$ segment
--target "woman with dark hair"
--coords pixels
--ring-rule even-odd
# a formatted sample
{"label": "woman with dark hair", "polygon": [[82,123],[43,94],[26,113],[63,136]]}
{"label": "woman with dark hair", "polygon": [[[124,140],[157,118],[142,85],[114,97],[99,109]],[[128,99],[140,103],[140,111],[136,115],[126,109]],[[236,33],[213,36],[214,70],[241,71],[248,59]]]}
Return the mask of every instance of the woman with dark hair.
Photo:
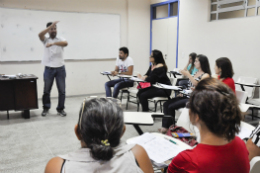
{"label": "woman with dark hair", "polygon": [[[138,73],[138,78],[150,83],[151,85],[157,83],[157,82],[162,84],[171,85],[171,83],[167,75],[167,66],[164,60],[162,52],[158,50],[153,50],[150,57],[151,66],[149,68],[147,72],[144,76],[139,75]],[[148,99],[150,99],[156,97],[166,97],[171,94],[171,90],[166,90],[166,92],[162,89],[157,88],[153,87],[147,87],[149,88],[140,89],[137,94],[138,99],[139,97],[139,102],[141,103],[143,112],[147,112],[149,111],[148,104]]]}
{"label": "woman with dark hair", "polygon": [[119,139],[123,136],[125,129],[123,114],[123,111],[119,105],[115,102],[115,99],[97,98],[87,100],[85,99],[80,110],[78,123],[75,127],[75,133],[78,139],[81,143],[82,148],[75,152],[65,155],[53,158],[48,163],[45,170],[45,173],[75,173],[73,172],[82,173],[92,173],[96,172],[103,173],[109,173],[120,172],[129,173],[136,172],[141,173],[145,172],[149,173],[153,172],[152,165],[145,150],[140,145],[126,145]]}
{"label": "woman with dark hair", "polygon": [[218,76],[218,79],[230,87],[234,92],[235,94],[235,84],[233,79],[232,78],[234,74],[231,61],[227,58],[225,57],[221,57],[223,58],[218,58],[216,61],[215,68],[215,72]]}
{"label": "woman with dark hair", "polygon": [[[191,53],[189,56],[189,60],[187,64],[184,68],[184,70],[190,71],[188,72],[192,75],[193,75],[199,70],[195,68],[195,60],[197,56],[197,54],[195,53]],[[182,86],[185,90],[188,86],[188,83],[189,79],[184,79],[180,80],[180,81],[176,83],[176,86]]]}
{"label": "woman with dark hair", "polygon": [[[188,72],[190,71],[182,70],[180,71],[181,73],[189,78],[188,87],[187,89],[190,90],[194,88],[199,82],[200,81],[211,76],[210,66],[209,65],[208,58],[204,55],[197,55],[194,65],[199,70],[194,74],[196,75],[192,75]],[[175,110],[179,109],[180,108],[185,107],[186,103],[189,99],[188,97],[180,95],[172,99],[165,102],[163,106],[164,115],[170,115],[173,117],[171,118],[163,118],[162,123],[162,127],[160,130],[161,133],[166,133],[168,129],[171,125],[175,123]]]}
{"label": "woman with dark hair", "polygon": [[184,173],[182,172],[191,173],[229,173],[233,172],[240,173],[249,173],[250,168],[247,149],[244,142],[239,137],[235,136],[240,130],[240,122],[242,118],[238,102],[234,93],[230,88],[214,78],[208,78],[198,83],[191,96],[187,106],[190,110],[189,111],[190,122],[200,130],[201,142],[194,149],[182,151],[172,161],[168,168],[168,173]]}
{"label": "woman with dark hair", "polygon": [[197,56],[197,54],[195,53],[191,53],[189,56],[189,60],[187,64],[184,69],[185,70],[189,71],[190,74],[193,75],[198,71],[198,68],[197,70],[195,66],[194,62],[195,64],[195,60]]}

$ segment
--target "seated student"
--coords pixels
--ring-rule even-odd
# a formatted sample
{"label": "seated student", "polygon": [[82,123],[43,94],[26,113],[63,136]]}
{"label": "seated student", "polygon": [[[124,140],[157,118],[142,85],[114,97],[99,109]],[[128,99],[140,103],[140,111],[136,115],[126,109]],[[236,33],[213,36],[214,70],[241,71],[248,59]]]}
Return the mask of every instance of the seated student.
{"label": "seated student", "polygon": [[[151,85],[156,83],[160,83],[168,85],[172,85],[167,75],[167,66],[164,59],[161,51],[157,50],[153,50],[150,57],[150,61],[152,65],[149,68],[147,72],[144,76],[139,75],[138,73],[138,78],[151,83]],[[165,90],[153,87],[147,87],[149,88],[141,89],[138,91],[137,96],[142,106],[142,110],[143,112],[147,112],[149,111],[148,104],[148,99],[150,99],[156,97],[167,97],[166,92],[169,96],[171,94],[171,90]]]}
{"label": "seated student", "polygon": [[168,173],[245,173],[249,173],[250,168],[247,149],[244,142],[238,137],[234,135],[239,132],[240,126],[240,122],[242,118],[238,102],[234,93],[230,88],[218,80],[213,78],[208,78],[199,82],[192,94],[187,107],[190,108],[189,113],[190,123],[199,128],[201,138],[201,142],[193,149],[183,151],[174,158],[168,168]]}
{"label": "seated student", "polygon": [[234,74],[231,61],[228,58],[224,57],[223,58],[219,58],[216,60],[215,69],[215,73],[219,76],[217,76],[220,81],[221,81],[230,87],[234,92],[235,94],[235,84],[233,79],[232,78]]}
{"label": "seated student", "polygon": [[[116,61],[116,66],[114,71],[111,71],[111,75],[115,76],[119,74],[126,75],[131,75],[133,74],[134,64],[133,59],[129,56],[129,52],[128,48],[124,47],[123,47],[119,49],[119,56]],[[105,83],[106,97],[111,97],[111,87],[114,87],[113,94],[113,98],[117,98],[117,97],[119,93],[120,89],[128,87],[133,87],[133,81],[126,79],[114,79],[116,80],[112,80]]]}
{"label": "seated student", "polygon": [[[187,64],[184,69],[185,70],[190,71],[188,72],[192,75],[196,75],[194,74],[199,70],[197,69],[196,69],[195,65],[194,65],[196,57],[197,57],[197,54],[195,53],[191,53],[189,56],[189,60]],[[182,80],[181,80],[175,85],[180,86],[181,86],[186,89],[188,87],[188,83],[189,79],[184,79]]]}
{"label": "seated student", "polygon": [[247,140],[246,146],[249,152],[249,160],[251,161],[254,157],[259,156],[260,156],[260,123],[252,132],[250,136],[248,142]]}
{"label": "seated student", "polygon": [[[204,55],[197,55],[194,65],[199,70],[194,74],[196,75],[192,75],[188,72],[190,71],[182,70],[180,71],[181,73],[189,78],[188,90],[192,89],[193,88],[197,85],[200,80],[207,78],[211,76],[210,66],[208,60],[208,58]],[[175,123],[175,110],[180,108],[185,107],[186,103],[189,99],[188,97],[179,95],[181,96],[179,96],[165,102],[163,106],[164,115],[170,115],[174,118],[163,118],[162,123],[162,127],[160,130],[161,133],[166,133],[168,129],[171,125]]]}
{"label": "seated student", "polygon": [[143,173],[141,172],[149,173],[153,172],[152,165],[145,150],[140,145],[127,145],[119,139],[123,136],[125,129],[123,111],[119,105],[115,101],[115,99],[98,98],[94,98],[89,100],[84,100],[79,113],[79,119],[77,124],[75,127],[75,133],[78,139],[81,143],[81,147],[79,150],[66,155],[52,158],[48,163],[45,170],[45,173],[97,173],[95,172],[104,173],[113,173],[117,172],[128,173]]}

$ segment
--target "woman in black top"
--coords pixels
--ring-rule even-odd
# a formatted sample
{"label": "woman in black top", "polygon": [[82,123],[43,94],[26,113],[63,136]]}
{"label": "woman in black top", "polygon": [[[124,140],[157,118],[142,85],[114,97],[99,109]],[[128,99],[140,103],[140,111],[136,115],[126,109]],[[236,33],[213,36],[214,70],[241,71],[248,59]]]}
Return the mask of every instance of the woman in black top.
{"label": "woman in black top", "polygon": [[[167,85],[171,85],[171,83],[167,75],[167,66],[165,62],[161,51],[157,50],[153,50],[150,57],[150,61],[152,65],[149,68],[147,72],[144,76],[138,75],[138,79],[139,78],[147,82],[150,82],[151,84],[152,85],[158,82],[159,83],[165,84]],[[149,111],[148,104],[148,99],[150,99],[156,97],[166,97],[171,94],[171,90],[165,90],[157,88],[151,86],[151,87],[146,88],[144,89],[140,89],[137,94],[138,99],[139,97],[139,102],[141,103],[143,112],[147,112]]]}

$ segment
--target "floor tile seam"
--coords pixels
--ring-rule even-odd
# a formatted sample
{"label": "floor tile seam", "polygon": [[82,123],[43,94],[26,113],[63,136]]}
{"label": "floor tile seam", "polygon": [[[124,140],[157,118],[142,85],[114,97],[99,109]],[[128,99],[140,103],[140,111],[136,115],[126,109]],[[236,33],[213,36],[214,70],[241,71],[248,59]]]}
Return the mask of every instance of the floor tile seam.
{"label": "floor tile seam", "polygon": [[31,122],[33,125],[33,127],[36,131],[42,141],[44,145],[48,150],[53,157],[54,157],[54,155],[50,149],[46,144],[44,140],[38,130],[35,126],[35,125],[31,120]]}

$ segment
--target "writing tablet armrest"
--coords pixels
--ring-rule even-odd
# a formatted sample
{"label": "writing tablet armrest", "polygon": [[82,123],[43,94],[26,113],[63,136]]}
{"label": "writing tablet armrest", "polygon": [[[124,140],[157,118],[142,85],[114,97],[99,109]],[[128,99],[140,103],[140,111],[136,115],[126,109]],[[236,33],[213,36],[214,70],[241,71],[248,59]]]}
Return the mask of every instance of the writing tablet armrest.
{"label": "writing tablet armrest", "polygon": [[170,115],[156,114],[154,114],[150,115],[154,118],[172,118],[172,116]]}

